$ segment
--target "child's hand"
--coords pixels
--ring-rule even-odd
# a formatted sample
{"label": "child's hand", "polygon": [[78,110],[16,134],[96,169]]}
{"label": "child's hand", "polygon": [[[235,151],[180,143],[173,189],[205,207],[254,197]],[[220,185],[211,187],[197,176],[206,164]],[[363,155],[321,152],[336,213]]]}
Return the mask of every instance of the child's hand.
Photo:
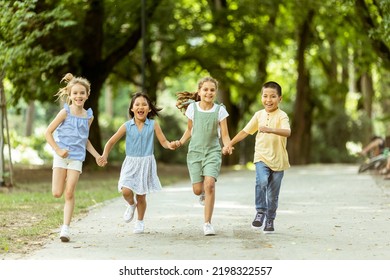
{"label": "child's hand", "polygon": [[272,129],[266,126],[260,126],[259,129],[260,132],[265,133],[271,133],[273,132]]}
{"label": "child's hand", "polygon": [[229,146],[224,146],[222,150],[223,155],[231,155],[234,149],[232,146],[228,145]]}
{"label": "child's hand", "polygon": [[180,148],[181,144],[180,141],[177,140],[175,141],[168,142],[168,148],[171,150],[176,150],[179,146]]}
{"label": "child's hand", "polygon": [[175,142],[174,140],[174,144],[176,148],[182,147],[181,146],[181,142],[178,140],[176,140]]}
{"label": "child's hand", "polygon": [[59,148],[59,149],[56,150],[57,155],[61,157],[62,158],[67,158],[69,154],[69,151],[64,149]]}
{"label": "child's hand", "polygon": [[96,163],[99,165],[97,166],[104,167],[107,163],[107,159],[105,157],[101,156],[96,158]]}
{"label": "child's hand", "polygon": [[167,147],[169,148],[167,149],[174,150],[177,148],[177,147],[175,142],[177,141],[168,142],[170,141],[168,141]]}

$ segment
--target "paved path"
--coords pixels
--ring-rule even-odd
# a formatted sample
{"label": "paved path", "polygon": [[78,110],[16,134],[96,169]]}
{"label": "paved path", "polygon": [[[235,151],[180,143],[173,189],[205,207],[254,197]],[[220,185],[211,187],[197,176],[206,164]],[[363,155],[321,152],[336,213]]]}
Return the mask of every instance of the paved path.
{"label": "paved path", "polygon": [[376,184],[373,178],[367,174],[356,174],[357,167],[349,165],[310,165],[312,166],[293,167],[286,172],[282,185],[278,213],[275,221],[276,233],[266,235],[249,227],[254,216],[254,171],[235,171],[221,174],[216,186],[217,194],[213,222],[218,235],[210,237],[202,236],[203,209],[192,192],[189,182],[185,181],[165,188],[162,192],[148,196],[148,207],[145,221],[146,233],[137,235],[132,233],[133,223],[127,224],[122,221],[122,214],[125,208],[122,198],[115,199],[93,209],[87,217],[72,223],[72,240],[68,243],[61,243],[56,234],[42,249],[24,257],[25,260],[191,260],[390,260],[390,187]]}

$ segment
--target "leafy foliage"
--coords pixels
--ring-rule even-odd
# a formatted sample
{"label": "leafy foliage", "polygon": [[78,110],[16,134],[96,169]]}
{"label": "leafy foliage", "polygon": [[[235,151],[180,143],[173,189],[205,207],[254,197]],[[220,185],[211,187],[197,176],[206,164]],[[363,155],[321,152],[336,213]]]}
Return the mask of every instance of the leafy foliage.
{"label": "leafy foliage", "polygon": [[[349,152],[344,147],[348,140],[357,138],[351,128],[367,122],[358,118],[368,118],[373,126],[382,119],[381,131],[385,131],[388,90],[384,69],[390,65],[389,44],[389,1],[351,0],[310,1],[306,0],[253,0],[199,1],[181,0],[145,1],[146,22],[145,37],[142,38],[142,0],[119,1],[109,0],[11,1],[0,0],[0,46],[2,50],[0,59],[7,78],[12,84],[12,99],[14,106],[21,98],[45,101],[53,101],[52,96],[58,87],[58,81],[65,72],[73,72],[91,79],[93,94],[89,101],[96,117],[91,131],[91,141],[98,149],[108,133],[100,131],[99,112],[105,82],[113,86],[115,99],[123,103],[121,90],[127,89],[127,96],[143,87],[153,99],[163,98],[163,92],[169,91],[173,97],[176,90],[196,91],[196,81],[204,75],[213,75],[220,83],[220,100],[226,105],[229,112],[229,129],[232,136],[243,126],[253,113],[261,108],[259,93],[264,82],[271,79],[279,82],[284,90],[282,108],[289,114],[292,123],[305,123],[303,137],[311,141],[308,145],[313,146],[311,156],[303,152],[307,145],[301,147],[296,157],[304,157],[307,162],[316,157],[318,140],[326,148],[337,143],[338,157],[344,160]],[[384,115],[374,118],[370,113],[369,103],[372,93],[363,92],[360,85],[363,74],[373,78],[377,99],[373,99],[374,106],[379,106]],[[309,35],[306,39],[299,29],[309,17],[311,21],[308,27]],[[303,101],[303,108],[309,108],[307,117],[299,118],[300,110],[296,104]],[[358,97],[358,104],[350,112],[353,103],[350,99],[351,89]],[[303,87],[298,87],[297,81],[301,81],[302,75],[308,76]],[[339,131],[338,120],[345,119],[344,129]],[[305,55],[302,64],[298,63],[299,50]],[[300,146],[300,139],[289,142],[290,146]],[[302,88],[306,91],[303,100],[299,98]],[[305,39],[303,46],[299,45],[300,39]]]}

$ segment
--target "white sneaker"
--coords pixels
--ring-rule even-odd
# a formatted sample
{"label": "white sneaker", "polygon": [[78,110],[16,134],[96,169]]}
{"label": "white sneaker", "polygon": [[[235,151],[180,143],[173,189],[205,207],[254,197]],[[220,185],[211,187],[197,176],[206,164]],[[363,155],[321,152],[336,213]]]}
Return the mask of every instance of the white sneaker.
{"label": "white sneaker", "polygon": [[132,205],[128,205],[123,216],[123,218],[127,224],[128,223],[131,222],[134,216],[134,213],[136,208],[136,204],[135,203]]}
{"label": "white sneaker", "polygon": [[64,224],[61,228],[60,237],[61,241],[64,242],[69,242],[70,240],[69,227],[65,225]]}
{"label": "white sneaker", "polygon": [[134,227],[133,233],[138,234],[143,233],[144,231],[144,222],[139,220],[137,220]]}
{"label": "white sneaker", "polygon": [[203,207],[205,204],[205,194],[203,191],[199,196],[199,202]]}
{"label": "white sneaker", "polygon": [[208,222],[203,225],[204,235],[207,236],[215,235],[215,232],[213,226]]}

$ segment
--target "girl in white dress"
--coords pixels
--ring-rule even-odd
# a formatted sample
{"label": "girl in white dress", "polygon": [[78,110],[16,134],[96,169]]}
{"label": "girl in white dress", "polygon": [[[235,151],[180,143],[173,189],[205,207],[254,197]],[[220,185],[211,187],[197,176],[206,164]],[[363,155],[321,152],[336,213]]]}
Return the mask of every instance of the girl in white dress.
{"label": "girl in white dress", "polygon": [[120,126],[116,133],[106,143],[102,157],[102,162],[106,162],[109,154],[116,142],[126,135],[126,157],[122,165],[118,186],[118,191],[121,192],[127,203],[127,207],[123,217],[126,222],[130,222],[133,218],[135,209],[137,209],[138,216],[133,233],[140,233],[144,232],[144,217],[146,210],[146,194],[161,190],[161,184],[157,174],[157,170],[156,161],[154,155],[154,134],[160,143],[164,148],[174,150],[176,147],[175,143],[169,142],[162,131],[160,125],[151,118],[158,116],[158,111],[162,110],[156,107],[145,93],[140,92],[133,95],[129,108],[129,112],[131,119]]}

